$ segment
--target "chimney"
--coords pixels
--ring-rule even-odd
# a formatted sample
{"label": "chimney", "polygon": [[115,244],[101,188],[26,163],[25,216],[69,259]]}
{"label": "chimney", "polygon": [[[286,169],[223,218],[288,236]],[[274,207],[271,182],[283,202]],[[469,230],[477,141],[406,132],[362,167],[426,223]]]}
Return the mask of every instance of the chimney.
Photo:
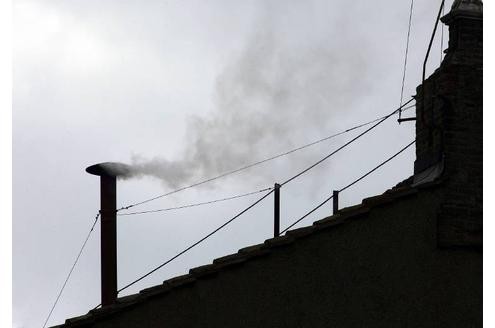
{"label": "chimney", "polygon": [[101,245],[101,303],[102,307],[115,303],[117,296],[117,232],[116,228],[117,224],[116,219],[116,183],[117,177],[128,175],[130,170],[126,164],[108,162],[94,165],[86,168],[86,172],[95,175],[100,176],[100,189]]}
{"label": "chimney", "polygon": [[441,177],[443,182],[444,198],[441,212],[438,218],[438,243],[444,246],[480,246],[482,242],[482,143],[483,71],[483,3],[479,0],[455,0],[450,12],[441,19],[449,28],[449,42],[445,57],[439,68],[417,88],[416,123],[416,159],[414,167],[416,184]]}

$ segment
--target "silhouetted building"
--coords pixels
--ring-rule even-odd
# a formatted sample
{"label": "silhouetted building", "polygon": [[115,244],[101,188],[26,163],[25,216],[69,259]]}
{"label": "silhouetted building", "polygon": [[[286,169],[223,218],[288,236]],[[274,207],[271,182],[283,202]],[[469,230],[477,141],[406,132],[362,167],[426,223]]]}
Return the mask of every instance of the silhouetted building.
{"label": "silhouetted building", "polygon": [[441,20],[449,26],[450,39],[445,58],[439,68],[417,88],[416,124],[417,144],[414,175],[381,195],[364,199],[361,204],[340,210],[337,214],[315,222],[310,226],[289,231],[283,236],[267,240],[261,244],[243,248],[239,252],[214,260],[212,264],[191,269],[189,274],[171,279],[133,295],[118,298],[116,303],[67,320],[63,327],[369,327],[482,327],[482,2],[474,0],[455,1],[450,12]]}

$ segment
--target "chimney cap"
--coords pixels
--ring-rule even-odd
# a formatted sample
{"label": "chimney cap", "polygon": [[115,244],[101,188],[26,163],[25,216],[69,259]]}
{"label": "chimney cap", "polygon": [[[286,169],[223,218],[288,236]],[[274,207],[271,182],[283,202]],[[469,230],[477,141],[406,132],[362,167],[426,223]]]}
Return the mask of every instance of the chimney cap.
{"label": "chimney cap", "polygon": [[99,176],[120,177],[126,177],[130,175],[131,171],[131,167],[127,164],[116,162],[104,162],[87,167],[86,170],[87,173]]}
{"label": "chimney cap", "polygon": [[482,0],[455,0],[452,5],[450,12],[442,18],[443,22],[448,24],[455,17],[460,17],[476,19],[482,19],[483,15],[483,4]]}
{"label": "chimney cap", "polygon": [[482,11],[482,9],[483,5],[482,0],[455,0],[453,4],[452,5],[451,10],[456,10],[475,11]]}

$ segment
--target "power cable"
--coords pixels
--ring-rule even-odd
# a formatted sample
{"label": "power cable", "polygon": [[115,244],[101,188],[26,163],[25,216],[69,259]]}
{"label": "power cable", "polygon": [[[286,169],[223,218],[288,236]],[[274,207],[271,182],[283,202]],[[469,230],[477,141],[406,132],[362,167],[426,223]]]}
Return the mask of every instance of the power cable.
{"label": "power cable", "polygon": [[182,209],[194,207],[211,204],[240,198],[245,197],[263,192],[273,189],[273,187],[269,187],[264,189],[251,192],[234,196],[219,199],[203,202],[168,208],[152,210],[128,213],[118,214],[120,216],[125,216],[142,214],[162,212]]}
{"label": "power cable", "polygon": [[[233,217],[211,232],[202,238],[186,248],[163,263],[156,267],[137,279],[126,285],[117,291],[117,294],[128,288],[152,274],[164,266],[168,264],[193,248],[202,242],[207,239],[226,226],[255,206],[270,195],[274,190],[273,188],[269,188],[269,192],[250,205]],[[359,178],[338,191],[342,192],[363,179],[390,161],[411,146],[416,141],[413,141],[398,152]],[[285,232],[308,216],[318,209],[334,197],[332,195],[321,203],[316,207],[282,231],[281,234]],[[387,116],[389,117],[397,112],[396,110]],[[98,308],[101,304],[98,304],[93,310]]]}
{"label": "power cable", "polygon": [[[349,141],[321,159],[307,168],[280,184],[282,186],[290,182],[309,171],[329,158],[361,137],[369,132],[382,123],[387,119],[402,109],[400,107],[381,119],[375,124]],[[405,106],[415,99],[412,98],[401,107]]]}
{"label": "power cable", "polygon": [[424,93],[426,74],[426,68],[429,56],[434,39],[438,25],[444,6],[444,4],[445,0],[442,0],[437,16],[432,33],[429,43],[428,47],[423,64],[422,79],[422,89],[423,89],[421,93],[422,95],[421,106],[421,120],[423,124],[427,127],[429,127],[429,125],[426,121],[424,113],[425,111],[425,91]]}
{"label": "power cable", "polygon": [[[409,15],[409,19],[407,36],[406,41],[405,55],[403,71],[402,83],[400,100],[399,109],[402,105],[405,83],[407,64],[408,59],[409,45],[411,28],[414,0],[411,0],[410,10]],[[400,122],[402,114],[402,110],[399,110],[399,122]]]}
{"label": "power cable", "polygon": [[[440,65],[442,64],[443,56],[443,52],[444,34],[444,26],[442,23],[441,28],[441,35],[440,52]],[[444,16],[444,12],[445,8],[443,5],[442,10],[442,16]]]}
{"label": "power cable", "polygon": [[343,188],[338,191],[341,192],[349,188],[355,184],[362,180],[368,176],[387,163],[396,157],[407,149],[411,146],[417,141],[415,139],[395,154],[365,174]]}
{"label": "power cable", "polygon": [[[416,142],[414,140],[392,156],[387,159],[365,174],[352,182],[346,186],[339,190],[339,193],[349,188],[363,179],[396,157]],[[280,234],[284,233],[301,221],[317,210],[333,198],[333,194],[327,198],[307,213],[283,230]]]}
{"label": "power cable", "polygon": [[139,278],[126,285],[116,292],[119,293],[124,290],[142,280],[177,258],[207,239],[226,226],[255,206],[270,195],[273,191],[272,188],[269,192],[257,200],[240,212],[233,217],[211,232],[183,250],[166,261],[153,269]]}
{"label": "power cable", "polygon": [[[153,201],[179,192],[188,189],[225,177],[248,169],[262,164],[267,162],[290,154],[298,151],[312,146],[349,132],[374,123],[384,118],[388,118],[389,114],[364,123],[355,126],[342,131],[301,146],[285,152],[270,157],[244,166],[237,169],[232,170],[211,178],[206,179],[190,185],[182,187],[146,200],[126,206],[120,208],[116,211],[121,211]],[[403,107],[410,103],[413,99],[411,100],[402,105],[401,108],[404,111],[411,108],[416,105],[405,107]],[[396,110],[394,113],[398,111]]]}
{"label": "power cable", "polygon": [[95,220],[83,243],[81,248],[63,284],[50,311],[43,325],[43,328],[45,328],[56,306],[65,287],[78,261],[90,237],[91,233],[92,233],[100,215],[100,213],[98,213],[95,218]]}
{"label": "power cable", "polygon": [[[199,185],[242,170],[268,161],[291,153],[329,139],[333,137],[379,121],[379,122],[369,129],[344,145],[334,152],[310,167],[294,176],[285,182],[285,184],[300,176],[328,158],[337,151],[348,145],[378,125],[401,109],[405,111],[411,108],[415,107],[415,105],[405,106],[415,99],[411,99],[400,107],[389,114],[365,123],[358,125],[336,134],[323,138],[311,143],[261,161],[251,164],[239,169],[225,173],[219,176],[205,180],[189,186],[183,187],[165,194],[119,209],[118,211],[149,202],[150,201]],[[119,293],[147,277],[169,263],[210,237],[243,214],[259,203],[271,194],[274,190],[272,187],[268,193],[253,203],[242,211],[210,233],[163,263],[137,279],[126,285],[116,292]],[[94,311],[101,306],[101,303],[93,308]],[[283,233],[293,226],[292,224],[281,233]],[[297,221],[295,224],[304,218],[304,217]]]}

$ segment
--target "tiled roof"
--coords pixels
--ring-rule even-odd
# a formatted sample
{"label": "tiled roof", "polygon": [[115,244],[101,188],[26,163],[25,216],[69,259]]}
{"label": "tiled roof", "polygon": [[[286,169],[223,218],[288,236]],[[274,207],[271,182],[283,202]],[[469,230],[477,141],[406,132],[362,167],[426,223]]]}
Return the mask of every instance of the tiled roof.
{"label": "tiled roof", "polygon": [[200,282],[203,277],[216,275],[235,266],[239,266],[256,258],[268,255],[273,249],[296,243],[299,239],[311,237],[314,233],[333,228],[346,222],[366,216],[374,208],[388,205],[415,195],[422,189],[438,186],[442,181],[438,180],[413,187],[411,185],[413,178],[405,180],[383,194],[363,199],[361,204],[341,209],[336,214],[314,222],[312,225],[287,231],[285,235],[268,239],[263,243],[243,248],[236,253],[217,258],[210,264],[205,265],[190,269],[189,273],[166,280],[163,284],[143,289],[138,293],[118,298],[115,304],[89,311],[87,315],[67,319],[65,324],[53,327],[75,327],[90,324],[124,310],[135,305],[149,300],[156,296],[174,292],[178,288]]}

